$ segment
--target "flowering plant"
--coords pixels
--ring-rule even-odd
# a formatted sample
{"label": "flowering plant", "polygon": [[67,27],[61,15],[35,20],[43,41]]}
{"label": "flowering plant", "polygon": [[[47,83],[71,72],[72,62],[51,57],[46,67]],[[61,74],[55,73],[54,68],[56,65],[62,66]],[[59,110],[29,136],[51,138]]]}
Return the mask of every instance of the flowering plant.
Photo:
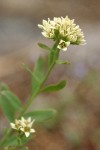
{"label": "flowering plant", "polygon": [[32,90],[31,97],[27,101],[25,105],[23,105],[21,101],[15,94],[10,91],[8,87],[4,84],[1,85],[0,94],[0,106],[2,110],[8,119],[10,123],[10,129],[9,127],[4,135],[4,136],[0,141],[0,148],[8,150],[15,150],[19,148],[22,150],[28,150],[28,147],[25,146],[32,137],[32,136],[35,131],[33,127],[33,123],[39,121],[44,121],[54,116],[56,111],[54,109],[44,110],[38,110],[28,111],[29,108],[32,103],[39,94],[43,92],[47,92],[58,91],[64,88],[66,84],[65,80],[60,81],[60,82],[53,85],[47,85],[46,87],[45,83],[47,80],[49,75],[56,64],[67,64],[68,62],[59,59],[60,50],[66,51],[69,45],[71,44],[75,45],[85,44],[84,34],[83,33],[79,27],[79,26],[74,23],[74,20],[70,20],[67,16],[65,18],[61,17],[62,18],[56,18],[55,16],[53,20],[48,19],[47,21],[43,19],[43,23],[41,26],[39,23],[38,27],[42,29],[42,35],[47,38],[51,39],[55,42],[54,43],[53,47],[51,48],[44,44],[40,43],[38,45],[42,48],[48,50],[49,54],[48,55],[48,66],[46,72],[44,70],[44,63],[45,65],[44,59],[40,57],[37,61],[34,71],[31,71],[25,64],[24,66],[27,71],[31,74],[32,78]]}

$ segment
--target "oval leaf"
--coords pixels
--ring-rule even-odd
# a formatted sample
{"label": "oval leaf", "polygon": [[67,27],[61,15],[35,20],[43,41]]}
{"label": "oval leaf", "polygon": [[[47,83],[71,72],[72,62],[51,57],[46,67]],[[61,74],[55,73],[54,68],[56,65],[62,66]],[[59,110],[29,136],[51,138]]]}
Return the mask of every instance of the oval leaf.
{"label": "oval leaf", "polygon": [[56,60],[56,64],[70,64],[68,61],[58,60]]}
{"label": "oval leaf", "polygon": [[47,45],[40,43],[38,43],[38,46],[42,48],[43,49],[51,51],[49,50],[51,50]]}
{"label": "oval leaf", "polygon": [[2,95],[7,98],[14,108],[14,109],[18,110],[22,109],[22,104],[18,97],[13,93],[10,91],[4,91],[3,90]]}
{"label": "oval leaf", "polygon": [[66,81],[65,80],[61,81],[61,82],[57,84],[53,84],[48,86],[41,90],[43,92],[50,92],[57,91],[63,89],[66,85]]}
{"label": "oval leaf", "polygon": [[36,122],[42,122],[51,118],[54,116],[55,116],[56,112],[56,110],[52,109],[48,109],[50,110],[35,110],[26,114],[25,113],[25,117],[31,117],[31,118],[36,120]]}
{"label": "oval leaf", "polygon": [[14,119],[14,117],[17,111],[20,111],[22,109],[22,105],[20,101],[16,95],[9,91],[4,91],[2,92],[1,93],[1,98],[0,102],[2,109],[4,113],[10,121],[13,121]]}

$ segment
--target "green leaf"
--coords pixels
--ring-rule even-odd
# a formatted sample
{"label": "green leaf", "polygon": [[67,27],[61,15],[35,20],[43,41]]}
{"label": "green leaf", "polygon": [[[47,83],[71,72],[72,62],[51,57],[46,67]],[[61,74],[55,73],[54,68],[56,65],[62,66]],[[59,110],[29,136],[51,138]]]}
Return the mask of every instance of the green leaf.
{"label": "green leaf", "polygon": [[16,135],[10,135],[9,138],[6,139],[5,142],[3,142],[0,146],[0,148],[5,147],[7,147],[11,145],[17,145],[17,140]]}
{"label": "green leaf", "polygon": [[[34,76],[32,78],[32,92],[38,91],[36,90],[40,87],[39,86],[43,80],[44,78],[44,59],[40,57],[37,61],[36,66],[35,64],[34,73],[33,71]],[[36,80],[36,78],[37,78],[37,79]]]}
{"label": "green leaf", "polygon": [[51,50],[47,45],[40,43],[38,43],[38,46],[42,48],[43,49],[51,51],[49,50]]}
{"label": "green leaf", "polygon": [[30,69],[26,64],[22,63],[23,67],[32,75],[32,71]]}
{"label": "green leaf", "polygon": [[64,80],[62,81],[58,82],[60,83],[50,85],[41,90],[43,92],[50,92],[57,91],[63,89],[66,85],[66,81]]}
{"label": "green leaf", "polygon": [[70,64],[68,61],[58,60],[56,60],[56,64]]}
{"label": "green leaf", "polygon": [[25,117],[32,117],[33,120],[34,118],[36,122],[42,122],[46,120],[50,119],[55,116],[56,112],[57,111],[53,109],[50,109],[46,110],[35,110],[26,114],[25,113]]}
{"label": "green leaf", "polygon": [[2,95],[7,98],[14,108],[14,109],[19,110],[23,109],[22,108],[22,104],[18,97],[12,92],[10,91],[4,91],[3,90]]}
{"label": "green leaf", "polygon": [[22,109],[22,105],[20,101],[17,96],[13,93],[9,91],[4,91],[2,92],[1,93],[1,98],[0,102],[2,109],[4,113],[10,121],[13,121],[15,116],[16,112],[21,110]]}
{"label": "green leaf", "polygon": [[33,73],[27,65],[23,63],[24,64],[22,64],[25,69],[35,78],[36,81],[37,79],[37,82],[41,82],[40,81],[37,76]]}
{"label": "green leaf", "polygon": [[2,82],[0,85],[0,91],[9,90],[9,89],[8,85]]}

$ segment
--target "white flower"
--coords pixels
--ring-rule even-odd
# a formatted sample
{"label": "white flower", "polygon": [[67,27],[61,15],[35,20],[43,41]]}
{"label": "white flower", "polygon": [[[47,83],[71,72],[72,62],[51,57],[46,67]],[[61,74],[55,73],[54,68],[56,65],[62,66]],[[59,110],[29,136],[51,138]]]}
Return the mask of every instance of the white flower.
{"label": "white flower", "polygon": [[21,121],[16,119],[15,118],[15,123],[10,123],[11,127],[16,130],[19,130],[21,126]]}
{"label": "white flower", "polygon": [[53,38],[54,36],[54,30],[53,30],[51,25],[50,22],[49,17],[48,20],[49,21],[43,20],[43,25],[38,25],[39,28],[43,29],[42,35],[46,37],[47,38]]}
{"label": "white flower", "polygon": [[43,30],[42,32],[43,36],[46,36],[44,37],[52,39],[56,41],[61,41],[62,39],[66,42],[70,42],[70,44],[75,44],[79,45],[81,44],[85,44],[85,42],[84,35],[79,26],[74,23],[74,19],[70,20],[68,17],[67,15],[65,18],[61,17],[54,17],[54,19],[52,20],[49,19],[49,17],[47,21],[45,20],[44,19],[41,26],[40,24],[37,26]]}
{"label": "white flower", "polygon": [[17,120],[16,118],[15,123],[10,123],[11,127],[19,132],[20,131],[24,133],[27,138],[30,134],[30,133],[34,133],[35,131],[32,127],[33,124],[35,120],[31,121],[31,117],[27,118],[29,119],[24,119],[22,116],[21,120]]}
{"label": "white flower", "polygon": [[59,49],[63,49],[61,50],[66,51],[68,46],[70,45],[70,42],[66,42],[63,40],[62,40],[58,43],[60,44],[56,47]]}
{"label": "white flower", "polygon": [[36,120],[31,121],[31,120],[30,116],[26,121],[22,116],[21,121],[21,125],[22,125],[20,129],[23,133],[24,132],[26,137],[27,137],[31,134],[29,133],[34,133],[35,131],[36,130],[32,129],[33,122]]}

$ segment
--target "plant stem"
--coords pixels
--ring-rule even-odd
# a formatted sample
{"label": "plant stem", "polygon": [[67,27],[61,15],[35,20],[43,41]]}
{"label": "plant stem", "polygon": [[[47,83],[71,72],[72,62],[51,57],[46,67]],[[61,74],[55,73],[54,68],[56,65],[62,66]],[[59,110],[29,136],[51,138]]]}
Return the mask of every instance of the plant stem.
{"label": "plant stem", "polygon": [[[28,109],[31,104],[36,97],[41,91],[41,89],[46,81],[55,64],[55,61],[54,60],[58,58],[59,54],[59,50],[57,48],[57,43],[59,42],[56,42],[53,47],[51,53],[53,53],[53,57],[54,57],[50,64],[49,63],[49,68],[44,78],[44,79],[37,90],[30,98],[23,109],[19,115],[19,118],[24,115],[24,114]],[[11,129],[10,128],[8,132],[0,142],[0,147],[3,146],[4,143],[8,137],[8,135],[9,137],[11,133]]]}
{"label": "plant stem", "polygon": [[[54,58],[49,66],[49,68],[46,74],[44,79],[37,90],[31,97],[26,104],[24,108],[21,113],[20,112],[19,119],[22,115],[23,117],[23,115],[27,110],[33,101],[40,92],[42,87],[47,79],[55,64]],[[55,54],[57,59],[59,55],[59,50],[57,48],[58,42],[56,42],[53,47],[51,53],[55,51],[54,56],[55,58]]]}
{"label": "plant stem", "polygon": [[48,77],[51,71],[55,64],[56,63],[52,63],[52,64],[47,72],[47,73],[44,79],[40,85],[38,89],[31,97],[28,101],[24,108],[20,114],[19,118],[20,117],[21,117],[27,110],[33,101],[40,92],[41,89]]}

